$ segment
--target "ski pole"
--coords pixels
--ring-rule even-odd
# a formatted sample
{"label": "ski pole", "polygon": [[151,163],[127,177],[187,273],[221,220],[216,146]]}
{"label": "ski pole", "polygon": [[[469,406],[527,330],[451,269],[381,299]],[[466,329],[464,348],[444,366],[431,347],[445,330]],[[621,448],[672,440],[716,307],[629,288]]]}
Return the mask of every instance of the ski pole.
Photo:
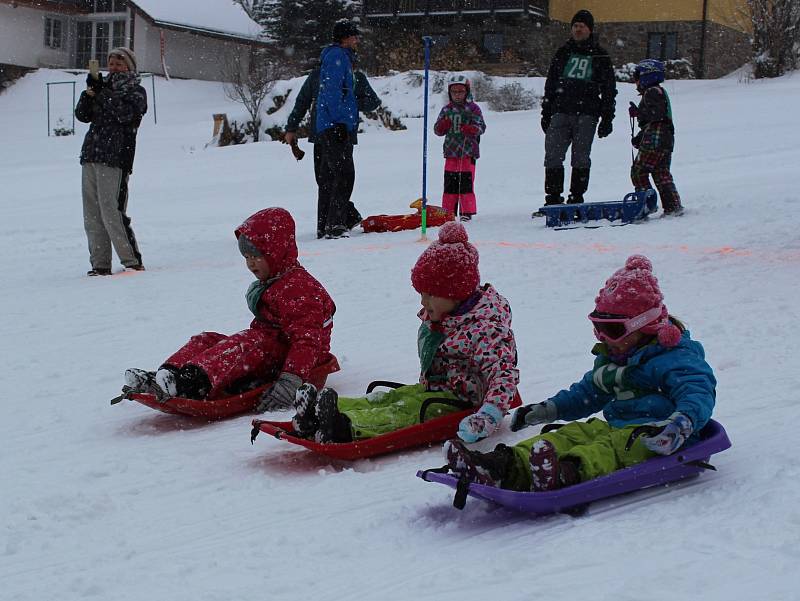
{"label": "ski pole", "polygon": [[428,117],[428,99],[429,77],[430,51],[432,40],[431,36],[423,36],[424,54],[424,101],[423,124],[422,191],[421,237],[421,240],[427,240],[426,234],[427,226],[427,198],[426,193],[427,179],[427,139]]}

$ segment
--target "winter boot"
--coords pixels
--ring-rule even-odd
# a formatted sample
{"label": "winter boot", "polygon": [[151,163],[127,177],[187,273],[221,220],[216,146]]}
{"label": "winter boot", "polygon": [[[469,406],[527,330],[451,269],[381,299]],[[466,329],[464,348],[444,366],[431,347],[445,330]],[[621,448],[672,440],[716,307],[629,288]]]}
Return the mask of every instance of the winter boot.
{"label": "winter boot", "polygon": [[186,365],[179,369],[169,366],[163,366],[156,374],[156,383],[167,397],[178,397],[201,400],[206,398],[211,388],[210,380],[202,369],[194,365]]}
{"label": "winter boot", "polygon": [[683,214],[684,210],[681,202],[680,197],[674,184],[659,185],[659,192],[661,196],[661,200],[664,216],[679,216]]}
{"label": "winter boot", "polygon": [[587,190],[590,176],[590,168],[573,168],[571,174],[570,193],[566,203],[571,204],[580,204],[584,202],[584,195]]}
{"label": "winter boot", "polygon": [[559,460],[554,445],[546,440],[538,440],[532,447],[530,457],[530,464],[532,480],[532,490],[536,492],[543,492],[555,490],[576,484],[580,481],[578,467],[578,463],[572,459]]}
{"label": "winter boot", "polygon": [[514,451],[509,447],[503,444],[497,445],[493,451],[485,453],[467,449],[464,443],[459,440],[455,439],[445,442],[443,449],[448,465],[453,472],[460,475],[466,475],[468,480],[475,483],[489,486],[500,487],[503,478],[507,477],[514,458]]}
{"label": "winter boot", "polygon": [[312,438],[318,429],[318,424],[316,414],[316,407],[318,392],[315,386],[309,383],[304,383],[297,389],[294,404],[296,411],[296,415],[291,419],[294,432],[299,436],[303,438]]}
{"label": "winter boot", "polygon": [[316,413],[318,424],[318,428],[315,435],[316,442],[324,444],[331,443],[352,442],[352,432],[349,418],[338,410],[338,394],[333,388],[322,388],[317,397]]}
{"label": "winter boot", "polygon": [[549,168],[545,170],[545,205],[551,205],[562,204],[564,201],[562,194],[564,186],[564,177],[565,171],[562,166],[557,168]]}
{"label": "winter boot", "polygon": [[125,386],[130,390],[127,392],[138,393],[153,393],[158,386],[155,379],[156,372],[143,370],[135,368],[130,368],[125,371],[124,376]]}
{"label": "winter boot", "polygon": [[87,272],[87,276],[93,277],[98,276],[108,276],[112,275],[112,270],[109,268],[93,268]]}
{"label": "winter boot", "polygon": [[465,213],[460,215],[460,221],[463,222],[467,222],[471,221],[473,214]]}
{"label": "winter boot", "polygon": [[350,234],[349,228],[344,225],[337,225],[331,226],[327,229],[325,236],[326,239],[330,239],[349,238]]}

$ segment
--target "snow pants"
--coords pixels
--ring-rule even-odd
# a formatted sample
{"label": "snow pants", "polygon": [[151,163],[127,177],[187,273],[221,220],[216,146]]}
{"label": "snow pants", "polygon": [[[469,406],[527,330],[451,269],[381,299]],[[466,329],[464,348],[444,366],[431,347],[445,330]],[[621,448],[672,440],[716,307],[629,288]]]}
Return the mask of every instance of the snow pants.
{"label": "snow pants", "polygon": [[227,394],[226,389],[233,384],[244,379],[254,379],[258,378],[271,379],[276,375],[282,366],[288,352],[288,346],[279,340],[277,332],[250,328],[229,336],[214,332],[204,332],[194,336],[182,347],[167,359],[163,364],[179,368],[189,364],[199,367],[206,373],[212,386],[207,398],[215,398]]}
{"label": "snow pants", "polygon": [[637,191],[651,189],[650,174],[659,193],[664,211],[668,213],[676,210],[681,207],[681,201],[670,170],[672,152],[657,150],[639,150],[631,169],[631,181]]}
{"label": "snow pants", "polygon": [[515,462],[502,482],[504,488],[525,491],[531,490],[532,482],[529,460],[531,449],[538,440],[547,440],[553,444],[560,459],[571,458],[579,461],[580,481],[587,481],[642,462],[657,455],[646,447],[639,438],[627,452],[625,447],[631,433],[637,426],[633,425],[615,429],[602,419],[592,418],[585,422],[571,422],[557,429],[517,443],[512,449],[515,453]]}
{"label": "snow pants", "polygon": [[571,167],[587,169],[591,167],[590,154],[599,118],[588,114],[576,115],[556,113],[552,118],[545,136],[545,149],[544,168],[549,169],[562,168],[566,155],[567,150],[571,145]]}
{"label": "snow pants", "polygon": [[[403,386],[384,393],[372,393],[367,397],[354,398],[338,397],[338,410],[350,419],[353,440],[370,438],[416,424],[420,423],[420,411],[424,402],[431,398],[458,399],[451,392],[427,391],[421,384]],[[431,403],[425,413],[425,421],[437,417],[461,410],[453,405]]]}
{"label": "snow pants", "polygon": [[470,156],[445,158],[444,189],[442,200],[442,205],[444,209],[454,214],[472,215],[477,212],[474,188],[476,163]]}
{"label": "snow pants", "polygon": [[355,170],[353,158],[353,145],[350,140],[342,141],[336,139],[333,130],[329,129],[322,133],[314,145],[314,161],[315,177],[318,187],[317,237],[322,238],[329,229],[336,226],[345,226],[351,228],[362,220],[361,215],[351,200],[355,178]]}
{"label": "snow pants", "polygon": [[128,198],[128,174],[119,168],[97,163],[84,163],[82,167],[82,190],[84,225],[87,237],[92,269],[112,269],[112,245],[123,265],[129,268],[143,263],[131,225],[131,220],[126,214]]}

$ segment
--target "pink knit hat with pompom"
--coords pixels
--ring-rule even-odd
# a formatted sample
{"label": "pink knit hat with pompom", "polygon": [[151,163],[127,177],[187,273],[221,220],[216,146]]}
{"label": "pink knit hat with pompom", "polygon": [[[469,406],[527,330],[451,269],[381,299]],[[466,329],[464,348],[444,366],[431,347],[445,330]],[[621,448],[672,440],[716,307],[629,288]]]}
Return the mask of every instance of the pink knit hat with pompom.
{"label": "pink knit hat with pompom", "polygon": [[479,257],[477,249],[469,243],[466,229],[459,222],[448,222],[440,227],[438,235],[439,239],[431,244],[420,256],[411,272],[412,285],[417,292],[460,301],[465,299],[476,290],[480,282],[478,265]]}
{"label": "pink knit hat with pompom", "polygon": [[655,307],[661,306],[661,315],[656,319],[638,330],[648,335],[657,335],[658,341],[664,347],[674,347],[680,342],[681,330],[670,321],[667,308],[663,303],[663,295],[659,288],[658,281],[652,272],[653,266],[649,259],[642,255],[632,255],[627,259],[624,267],[616,271],[605,283],[595,300],[595,311],[602,313],[632,317],[639,315]]}

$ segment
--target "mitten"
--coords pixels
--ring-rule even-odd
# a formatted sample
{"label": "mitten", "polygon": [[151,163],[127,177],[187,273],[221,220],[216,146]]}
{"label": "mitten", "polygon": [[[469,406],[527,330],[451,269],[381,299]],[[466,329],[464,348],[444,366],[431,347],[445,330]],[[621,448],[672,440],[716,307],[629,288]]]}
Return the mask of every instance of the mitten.
{"label": "mitten", "polygon": [[668,419],[661,421],[647,424],[655,429],[661,428],[660,432],[653,431],[652,435],[642,437],[641,440],[647,448],[656,453],[662,455],[670,455],[680,448],[691,435],[693,431],[693,425],[690,419],[685,415],[679,412],[674,412]]}
{"label": "mitten", "polygon": [[256,409],[260,413],[267,411],[277,411],[290,409],[294,406],[294,402],[297,390],[302,384],[302,378],[296,375],[283,371],[274,383],[262,396]]}
{"label": "mitten", "polygon": [[452,123],[450,119],[445,116],[437,121],[434,127],[434,132],[438,135],[445,135],[449,131],[452,126]]}
{"label": "mitten", "polygon": [[637,106],[634,102],[630,102],[629,105],[628,112],[630,117],[633,118],[637,118],[639,114],[639,110]]}
{"label": "mitten", "polygon": [[103,79],[102,73],[98,73],[96,78],[89,73],[86,80],[87,88],[91,90],[95,93],[98,93],[102,89],[106,82]]}
{"label": "mitten", "polygon": [[551,115],[547,114],[542,114],[541,121],[541,127],[544,133],[546,134],[549,128],[551,120]]}
{"label": "mitten", "polygon": [[465,124],[460,126],[460,130],[462,134],[470,136],[476,136],[480,134],[480,129],[477,125],[471,124]]}
{"label": "mitten", "polygon": [[597,131],[599,138],[604,138],[608,136],[612,133],[613,129],[612,120],[604,117],[600,120]]}
{"label": "mitten", "polygon": [[473,443],[489,436],[496,430],[503,417],[503,413],[494,405],[484,403],[480,409],[475,413],[466,417],[460,422],[457,434],[463,440],[468,443]]}
{"label": "mitten", "polygon": [[519,408],[512,414],[511,431],[517,431],[529,426],[552,422],[557,419],[557,408],[553,401],[548,400],[537,404],[527,405]]}

